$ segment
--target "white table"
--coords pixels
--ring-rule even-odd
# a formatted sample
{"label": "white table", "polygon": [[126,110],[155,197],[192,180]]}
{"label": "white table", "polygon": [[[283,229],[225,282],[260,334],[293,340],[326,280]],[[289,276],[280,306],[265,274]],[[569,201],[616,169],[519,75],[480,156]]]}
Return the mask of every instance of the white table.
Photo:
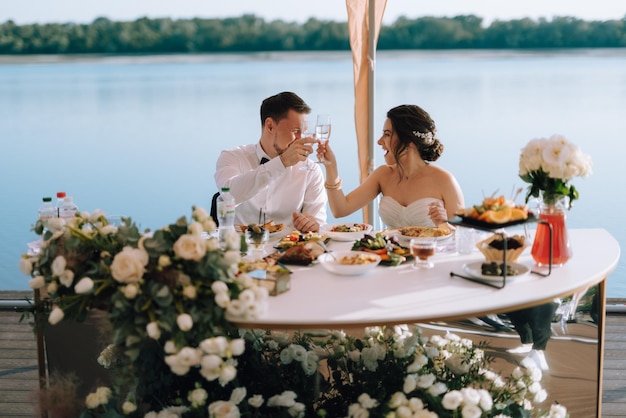
{"label": "white table", "polygon": [[[356,326],[385,325],[455,319],[504,312],[545,303],[559,297],[567,296],[596,284],[601,283],[601,308],[604,313],[605,290],[604,281],[616,267],[620,256],[619,243],[605,229],[570,229],[569,234],[574,256],[562,267],[553,268],[550,277],[542,277],[534,274],[507,281],[506,287],[499,289],[450,276],[451,271],[462,274],[464,263],[482,260],[484,256],[477,250],[468,256],[451,252],[438,254],[433,257],[436,266],[430,270],[413,270],[408,263],[395,267],[379,266],[365,276],[340,276],[327,273],[321,265],[292,266],[291,290],[270,299],[268,312],[258,320],[236,321],[237,325],[264,328],[340,328]],[[534,268],[534,263],[527,249],[517,262]],[[351,243],[329,242],[330,249],[350,248]]]}

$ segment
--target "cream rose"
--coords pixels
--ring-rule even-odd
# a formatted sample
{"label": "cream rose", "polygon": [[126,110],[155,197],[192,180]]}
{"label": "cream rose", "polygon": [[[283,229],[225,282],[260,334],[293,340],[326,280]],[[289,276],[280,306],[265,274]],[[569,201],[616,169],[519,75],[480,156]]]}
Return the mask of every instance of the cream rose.
{"label": "cream rose", "polygon": [[187,260],[199,261],[206,255],[206,249],[204,239],[199,235],[186,234],[181,236],[180,236],[173,246],[174,252],[177,257]]}
{"label": "cream rose", "polygon": [[137,248],[125,247],[122,251],[115,256],[111,265],[111,274],[115,280],[121,283],[135,283],[140,281],[145,271],[145,267],[148,263],[149,259],[147,252]]}

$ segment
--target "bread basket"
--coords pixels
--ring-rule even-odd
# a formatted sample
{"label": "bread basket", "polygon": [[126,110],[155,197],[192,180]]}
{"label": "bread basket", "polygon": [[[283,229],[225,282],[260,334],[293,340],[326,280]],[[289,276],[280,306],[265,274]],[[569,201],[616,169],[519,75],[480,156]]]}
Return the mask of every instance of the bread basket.
{"label": "bread basket", "polygon": [[[485,257],[487,262],[502,262],[504,258],[504,253],[503,249],[499,249],[502,245],[503,236],[499,234],[495,234],[481,241],[476,244],[477,248],[482,252]],[[516,262],[526,247],[526,241],[524,236],[520,235],[512,235],[514,236],[504,237],[507,241],[506,262]],[[500,242],[499,248],[496,248],[490,244]]]}

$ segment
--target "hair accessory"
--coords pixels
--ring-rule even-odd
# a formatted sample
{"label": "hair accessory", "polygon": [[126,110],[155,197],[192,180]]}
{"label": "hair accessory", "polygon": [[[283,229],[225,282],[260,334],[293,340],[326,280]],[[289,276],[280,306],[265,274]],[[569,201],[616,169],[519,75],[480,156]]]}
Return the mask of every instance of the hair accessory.
{"label": "hair accessory", "polygon": [[435,138],[435,132],[431,132],[431,131],[426,132],[412,131],[412,132],[414,136],[422,139],[425,144],[429,145],[433,143]]}

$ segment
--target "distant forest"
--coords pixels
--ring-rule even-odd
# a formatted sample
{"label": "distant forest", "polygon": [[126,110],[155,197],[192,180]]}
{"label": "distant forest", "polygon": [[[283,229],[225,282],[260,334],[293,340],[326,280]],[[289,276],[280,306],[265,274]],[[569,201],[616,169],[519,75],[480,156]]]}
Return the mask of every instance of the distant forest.
{"label": "distant forest", "polygon": [[[0,24],[0,54],[70,54],[103,53],[117,54],[192,53],[345,50],[350,50],[347,22],[324,21],[312,18],[301,24],[279,20],[267,21],[254,15],[244,15],[240,17],[220,19],[199,19],[141,18],[134,21],[113,21],[101,16],[89,24],[59,23],[18,25],[11,21]],[[381,29],[378,45],[378,50],[459,49],[585,48],[605,48],[626,47],[626,15],[621,20],[587,21],[571,17],[533,20],[529,18],[506,21],[495,21],[487,26],[483,26],[483,19],[474,15],[461,15],[454,17],[424,17],[413,19],[402,17]]]}

